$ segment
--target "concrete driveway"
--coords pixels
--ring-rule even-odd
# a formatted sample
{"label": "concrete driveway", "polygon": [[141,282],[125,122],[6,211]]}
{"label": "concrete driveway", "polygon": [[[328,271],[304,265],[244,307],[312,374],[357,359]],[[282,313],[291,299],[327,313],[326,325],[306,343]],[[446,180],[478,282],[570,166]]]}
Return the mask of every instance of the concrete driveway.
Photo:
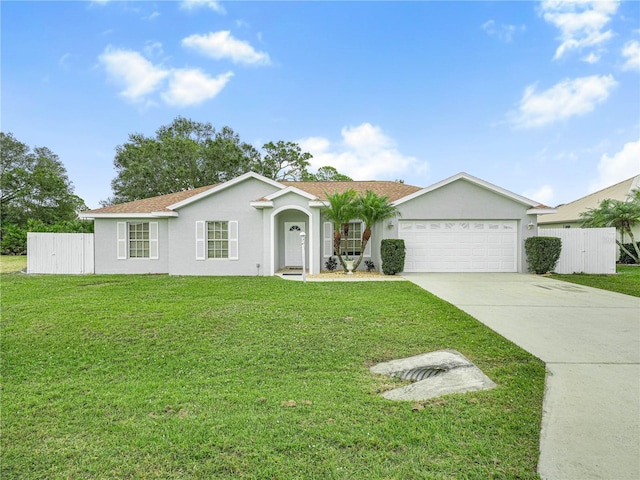
{"label": "concrete driveway", "polygon": [[640,298],[577,285],[528,274],[428,274],[402,274],[405,278],[465,311],[492,329],[539,358],[546,363],[547,372],[538,470],[542,478],[554,480],[577,480],[598,479],[609,480],[640,480]]}

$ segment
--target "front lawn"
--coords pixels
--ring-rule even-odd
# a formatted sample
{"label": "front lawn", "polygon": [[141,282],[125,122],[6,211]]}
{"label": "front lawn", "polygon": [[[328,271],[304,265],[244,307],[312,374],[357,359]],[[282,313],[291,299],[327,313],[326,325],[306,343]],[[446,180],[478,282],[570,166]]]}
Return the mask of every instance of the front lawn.
{"label": "front lawn", "polygon": [[630,295],[640,297],[640,266],[618,265],[616,269],[617,275],[570,274],[555,274],[551,276],[552,278],[592,287]]}
{"label": "front lawn", "polygon": [[[407,282],[300,283],[273,278],[222,278],[147,276],[30,276],[3,275],[2,290],[2,420],[0,478],[41,479],[65,478],[256,479],[535,479],[545,373],[544,364],[459,310]],[[418,404],[383,400],[378,393],[399,383],[368,372],[373,363],[446,348],[459,350],[499,385],[494,390],[447,396]]]}
{"label": "front lawn", "polygon": [[0,255],[0,274],[17,272],[21,270],[26,269],[27,265],[27,256],[20,256]]}

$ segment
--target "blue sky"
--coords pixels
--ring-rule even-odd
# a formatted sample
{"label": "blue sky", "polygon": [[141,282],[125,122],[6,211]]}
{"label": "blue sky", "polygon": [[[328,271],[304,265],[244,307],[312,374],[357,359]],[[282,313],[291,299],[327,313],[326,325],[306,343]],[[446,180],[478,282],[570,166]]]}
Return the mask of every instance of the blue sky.
{"label": "blue sky", "polygon": [[259,147],[269,141],[295,141],[314,156],[311,170],[328,164],[358,180],[402,180],[423,187],[463,171],[548,205],[561,204],[640,173],[640,2],[565,0],[526,1],[322,2],[218,2],[203,0],[178,2],[164,1],[37,2],[4,0],[1,4],[2,76],[1,128],[29,146],[47,146],[61,158],[77,193],[92,209],[111,194],[115,148],[135,132],[150,135],[179,115],[220,128],[228,125],[245,141]]}

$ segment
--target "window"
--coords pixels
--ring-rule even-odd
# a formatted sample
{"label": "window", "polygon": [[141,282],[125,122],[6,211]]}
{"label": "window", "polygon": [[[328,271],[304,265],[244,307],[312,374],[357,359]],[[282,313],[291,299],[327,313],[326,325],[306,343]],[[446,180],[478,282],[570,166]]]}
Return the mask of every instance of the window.
{"label": "window", "polygon": [[128,223],[128,233],[129,255],[130,258],[150,258],[150,237],[149,222],[143,223]]}
{"label": "window", "polygon": [[[349,222],[349,228],[348,235],[346,241],[346,251],[347,255],[352,256],[356,256],[360,255],[360,251],[362,235],[362,222]],[[344,243],[344,237],[343,240]]]}
{"label": "window", "polygon": [[159,259],[159,226],[158,222],[117,222],[116,232],[117,238],[116,248],[118,260],[126,260],[130,258],[146,259],[155,260]]}
{"label": "window", "polygon": [[229,226],[227,221],[211,221],[207,223],[207,258],[229,258]]}
{"label": "window", "polygon": [[210,259],[216,259],[239,260],[239,244],[238,233],[239,235],[238,221],[232,220],[227,221],[195,221],[195,240],[196,260],[203,261]]}

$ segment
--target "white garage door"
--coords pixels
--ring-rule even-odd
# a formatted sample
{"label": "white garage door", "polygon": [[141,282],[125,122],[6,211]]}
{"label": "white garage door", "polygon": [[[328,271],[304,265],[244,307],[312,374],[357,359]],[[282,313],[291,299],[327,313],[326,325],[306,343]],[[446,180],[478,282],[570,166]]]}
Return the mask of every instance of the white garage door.
{"label": "white garage door", "polygon": [[399,237],[405,240],[406,251],[405,272],[517,272],[517,221],[472,220],[468,221],[452,220],[442,221],[399,221]]}

